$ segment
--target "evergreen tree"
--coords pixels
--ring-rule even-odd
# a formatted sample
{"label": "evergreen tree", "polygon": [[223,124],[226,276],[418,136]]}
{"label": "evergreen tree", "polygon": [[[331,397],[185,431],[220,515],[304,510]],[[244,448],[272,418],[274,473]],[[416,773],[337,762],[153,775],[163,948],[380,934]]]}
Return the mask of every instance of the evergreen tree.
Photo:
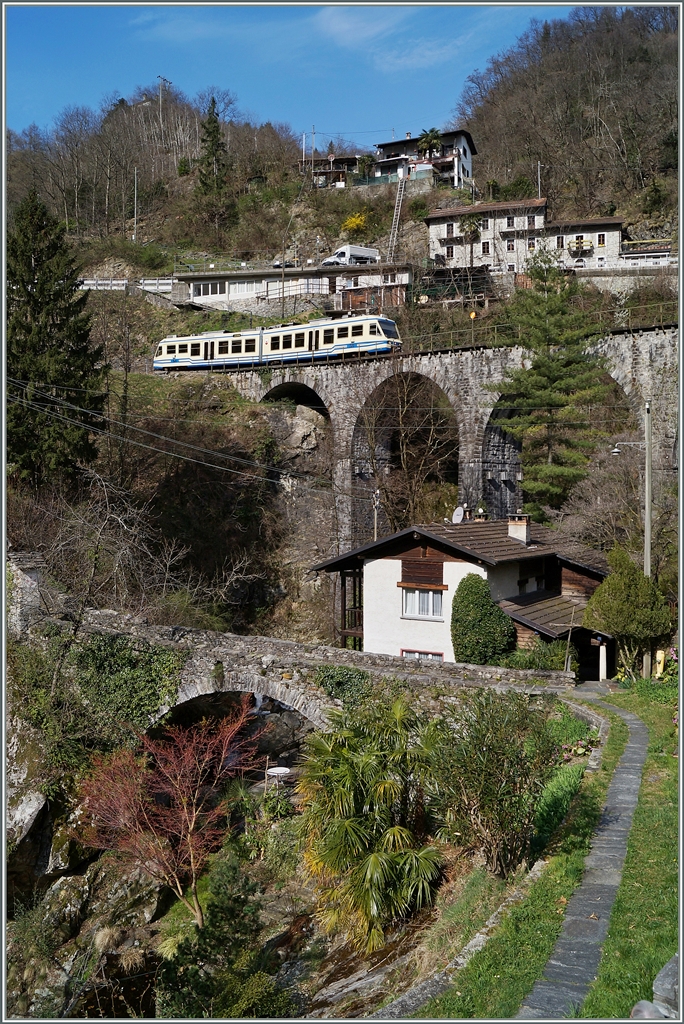
{"label": "evergreen tree", "polygon": [[652,651],[657,644],[669,640],[673,630],[672,615],[654,579],[645,576],[623,548],[616,545],[608,555],[608,561],[613,571],[597,589],[590,599],[585,611],[582,625],[586,628],[606,633],[615,639],[620,666],[630,678],[634,678],[641,658],[645,652]]}
{"label": "evergreen tree", "polygon": [[209,106],[206,119],[202,124],[201,154],[199,164],[198,192],[203,195],[218,195],[224,191],[226,184],[227,158],[226,146],[222,136],[220,121],[216,109],[216,100],[212,97]]}
{"label": "evergreen tree", "polygon": [[523,491],[527,502],[524,508],[538,519],[544,519],[543,506],[560,508],[573,486],[586,476],[589,459],[602,433],[592,421],[592,410],[604,404],[614,385],[606,380],[606,371],[602,360],[588,352],[590,327],[586,314],[571,305],[578,286],[567,281],[548,252],[542,251],[529,262],[528,271],[533,281],[533,288],[518,292],[511,308],[511,319],[520,326],[522,343],[532,355],[528,367],[510,372],[500,387],[500,396],[493,411],[502,417],[501,427],[522,444]]}
{"label": "evergreen tree", "polygon": [[452,607],[451,632],[455,661],[470,664],[498,664],[503,655],[514,646],[516,633],[512,619],[492,600],[488,581],[476,573],[469,573],[461,581],[454,595]]}
{"label": "evergreen tree", "polygon": [[[51,481],[74,478],[80,464],[93,462],[98,452],[91,436],[91,428],[102,423],[94,414],[103,410],[104,395],[100,390],[104,369],[98,366],[103,350],[90,344],[90,316],[84,312],[88,293],[79,291],[77,270],[65,239],[65,229],[50,213],[33,189],[16,209],[13,229],[7,237],[7,372],[8,379],[7,456],[10,473],[36,487]],[[79,408],[65,408],[65,401]]]}

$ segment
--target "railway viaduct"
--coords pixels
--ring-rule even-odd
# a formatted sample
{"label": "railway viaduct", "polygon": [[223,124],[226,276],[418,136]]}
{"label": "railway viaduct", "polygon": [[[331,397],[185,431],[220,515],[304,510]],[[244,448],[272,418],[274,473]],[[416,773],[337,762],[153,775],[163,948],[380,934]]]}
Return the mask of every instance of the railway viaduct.
{"label": "railway viaduct", "polygon": [[[523,366],[526,351],[521,347],[472,347],[328,363],[304,364],[235,372],[231,378],[237,389],[252,401],[288,399],[317,408],[329,418],[333,436],[332,480],[341,549],[368,539],[364,530],[362,505],[368,508],[368,495],[373,486],[364,452],[362,417],[380,393],[384,383],[394,374],[413,374],[430,382],[449,402],[457,425],[459,442],[458,461],[460,501],[471,506],[484,498],[490,511],[497,516],[504,515],[520,503],[519,458],[517,449],[491,415],[497,397],[496,386],[509,370]],[[653,415],[654,465],[670,470],[676,467],[678,391],[678,327],[670,326],[610,333],[596,343],[594,351],[604,356],[610,373],[624,393],[638,423],[642,423],[645,401],[651,400]]]}

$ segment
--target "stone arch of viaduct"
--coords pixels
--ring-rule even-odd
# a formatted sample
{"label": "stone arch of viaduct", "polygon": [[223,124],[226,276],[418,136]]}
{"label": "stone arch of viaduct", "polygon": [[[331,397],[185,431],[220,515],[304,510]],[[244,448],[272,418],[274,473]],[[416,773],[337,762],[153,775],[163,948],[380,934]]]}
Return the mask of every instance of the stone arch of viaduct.
{"label": "stone arch of viaduct", "polygon": [[[526,354],[522,348],[475,348],[408,354],[370,360],[285,366],[266,370],[244,370],[230,377],[239,391],[252,401],[290,397],[301,404],[317,407],[328,415],[333,433],[333,483],[341,550],[352,544],[352,515],[354,472],[354,431],[364,404],[393,373],[412,373],[424,377],[444,393],[453,409],[459,432],[459,488],[464,500],[473,505],[484,493],[487,465],[487,446],[492,443],[491,414],[497,397],[496,386],[509,370],[521,367]],[[653,409],[654,463],[672,468],[677,436],[678,329],[657,328],[635,332],[615,332],[596,342],[595,351],[606,358],[608,369],[629,400],[638,423],[642,421],[645,400],[651,400]],[[509,447],[503,454],[513,461],[509,469],[515,474],[515,451]]]}

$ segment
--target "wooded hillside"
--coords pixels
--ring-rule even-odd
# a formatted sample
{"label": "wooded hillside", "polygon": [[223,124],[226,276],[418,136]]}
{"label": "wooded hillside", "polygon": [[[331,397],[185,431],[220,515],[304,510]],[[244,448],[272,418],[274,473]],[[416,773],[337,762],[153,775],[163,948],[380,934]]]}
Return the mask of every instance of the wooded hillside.
{"label": "wooded hillside", "polygon": [[474,171],[478,186],[495,199],[500,188],[517,180],[524,194],[537,195],[537,161],[541,162],[541,185],[555,215],[611,215],[637,197],[645,214],[676,206],[678,142],[678,10],[674,7],[584,7],[575,9],[567,20],[536,23],[510,48],[490,60],[485,70],[470,75],[455,113],[454,124],[467,128],[476,140],[478,155]]}

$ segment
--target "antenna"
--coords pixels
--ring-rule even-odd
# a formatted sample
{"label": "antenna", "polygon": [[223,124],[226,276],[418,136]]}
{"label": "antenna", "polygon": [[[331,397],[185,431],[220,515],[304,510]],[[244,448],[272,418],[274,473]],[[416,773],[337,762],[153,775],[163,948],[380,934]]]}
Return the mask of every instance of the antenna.
{"label": "antenna", "polygon": [[462,506],[458,506],[454,511],[452,517],[452,524],[459,524],[462,522],[464,515],[464,509]]}

